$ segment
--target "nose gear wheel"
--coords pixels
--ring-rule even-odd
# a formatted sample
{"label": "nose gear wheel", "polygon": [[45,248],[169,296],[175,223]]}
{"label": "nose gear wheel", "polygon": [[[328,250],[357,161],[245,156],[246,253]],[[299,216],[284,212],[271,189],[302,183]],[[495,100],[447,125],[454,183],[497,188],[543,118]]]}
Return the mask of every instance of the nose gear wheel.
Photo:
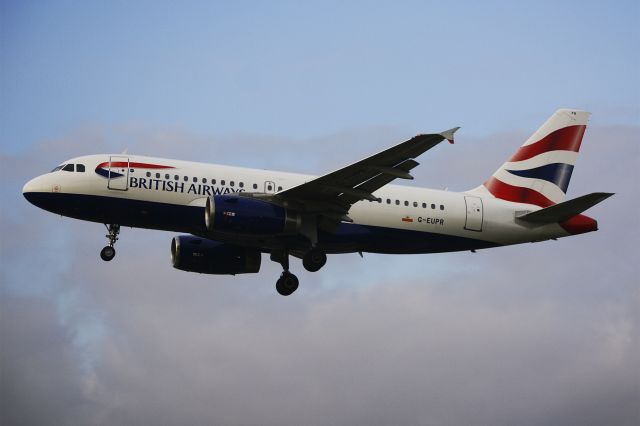
{"label": "nose gear wheel", "polygon": [[105,225],[109,233],[105,236],[108,240],[109,244],[102,249],[100,253],[100,257],[105,261],[111,261],[115,256],[116,252],[114,246],[118,238],[120,230],[120,225],[114,224],[105,224]]}

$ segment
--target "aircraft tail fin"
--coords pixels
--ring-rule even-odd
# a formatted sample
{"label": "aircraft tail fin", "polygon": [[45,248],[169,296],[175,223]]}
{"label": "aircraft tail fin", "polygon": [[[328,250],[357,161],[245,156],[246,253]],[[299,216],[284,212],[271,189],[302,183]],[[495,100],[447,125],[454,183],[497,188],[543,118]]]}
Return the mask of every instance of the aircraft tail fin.
{"label": "aircraft tail fin", "polygon": [[546,207],[559,203],[564,200],[578,153],[590,114],[589,112],[571,109],[559,109],[520,147],[518,151],[493,174],[482,186],[496,198],[516,202],[534,204],[542,207]]}

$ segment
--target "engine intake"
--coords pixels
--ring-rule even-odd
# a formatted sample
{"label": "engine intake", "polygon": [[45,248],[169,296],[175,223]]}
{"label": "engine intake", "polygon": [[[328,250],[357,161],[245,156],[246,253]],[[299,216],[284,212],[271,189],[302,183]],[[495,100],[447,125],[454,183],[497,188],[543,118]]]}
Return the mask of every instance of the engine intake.
{"label": "engine intake", "polygon": [[300,230],[301,226],[300,214],[263,200],[240,197],[232,195],[215,195],[208,198],[206,202],[205,213],[205,221],[207,229],[211,231],[233,232],[239,234],[270,235],[296,233]]}
{"label": "engine intake", "polygon": [[261,262],[261,253],[256,249],[245,248],[202,238],[185,235],[174,237],[171,244],[171,258],[173,267],[185,271],[209,274],[220,274],[233,275],[247,273],[259,273]]}

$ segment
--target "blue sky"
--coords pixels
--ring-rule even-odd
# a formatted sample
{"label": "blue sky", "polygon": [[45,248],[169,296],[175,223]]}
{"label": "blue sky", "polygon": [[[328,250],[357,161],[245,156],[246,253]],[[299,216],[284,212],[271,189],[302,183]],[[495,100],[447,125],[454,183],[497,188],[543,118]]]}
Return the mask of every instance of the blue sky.
{"label": "blue sky", "polygon": [[515,129],[529,117],[543,118],[560,105],[593,110],[599,123],[637,123],[639,88],[631,83],[640,71],[638,55],[633,54],[639,39],[637,2],[615,2],[615,7],[603,2],[375,2],[243,2],[186,2],[178,7],[172,2],[6,2],[2,2],[2,131],[4,148],[17,153],[44,137],[59,135],[86,124],[132,122],[180,125],[196,133],[221,134],[244,132],[286,137],[319,136],[349,128],[386,124],[418,132],[463,125],[478,134]]}
{"label": "blue sky", "polygon": [[[628,219],[640,206],[640,7],[636,1],[444,2],[310,2],[0,1],[0,138],[1,142],[0,223],[0,411],[10,422],[73,424],[382,424],[497,425],[638,424],[640,391],[640,299],[637,256],[640,228]],[[29,205],[20,194],[23,183],[68,158],[91,153],[122,152],[323,174],[415,134],[461,126],[455,145],[443,144],[421,157],[411,185],[464,190],[482,183],[557,107],[578,107],[593,112],[568,194],[570,198],[594,191],[613,191],[616,195],[588,212],[598,219],[601,231],[558,241],[468,253],[409,256],[356,255],[332,256],[321,273],[305,273],[297,260],[291,266],[301,279],[301,288],[290,298],[277,297],[273,286],[280,267],[264,258],[261,274],[232,277],[192,275],[172,269],[168,259],[171,233],[124,229],[115,260],[107,264],[97,258],[105,242],[103,225],[57,217]]]}

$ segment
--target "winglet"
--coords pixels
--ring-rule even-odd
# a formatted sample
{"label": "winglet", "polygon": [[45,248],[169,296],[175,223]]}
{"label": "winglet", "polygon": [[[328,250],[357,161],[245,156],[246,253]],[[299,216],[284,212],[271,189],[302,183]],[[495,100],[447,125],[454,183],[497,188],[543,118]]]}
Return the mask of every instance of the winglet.
{"label": "winglet", "polygon": [[453,144],[454,142],[454,134],[458,129],[459,131],[460,127],[456,127],[451,129],[450,129],[440,133],[440,134],[443,138],[447,139],[449,143]]}

